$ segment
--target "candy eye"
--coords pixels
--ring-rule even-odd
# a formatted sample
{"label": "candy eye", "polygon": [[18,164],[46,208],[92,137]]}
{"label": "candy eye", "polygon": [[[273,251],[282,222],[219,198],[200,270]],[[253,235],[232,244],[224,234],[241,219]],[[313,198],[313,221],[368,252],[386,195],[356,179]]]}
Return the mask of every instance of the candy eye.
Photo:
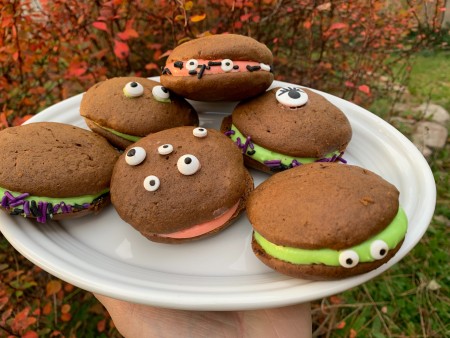
{"label": "candy eye", "polygon": [[193,130],[193,135],[196,137],[202,138],[207,136],[208,133],[206,128],[198,127]]}
{"label": "candy eye", "polygon": [[137,97],[143,95],[144,91],[144,89],[142,85],[137,82],[128,82],[123,89],[125,96],[130,97]]}
{"label": "candy eye", "polygon": [[143,183],[144,187],[147,191],[155,191],[159,188],[160,184],[160,182],[159,178],[153,175],[150,175],[145,178]]}
{"label": "candy eye", "polygon": [[158,101],[166,102],[169,101],[170,95],[169,91],[164,87],[159,85],[152,87],[152,93],[155,99]]}
{"label": "candy eye", "polygon": [[165,144],[158,147],[158,153],[161,155],[167,155],[173,152],[173,146],[170,144]]}
{"label": "candy eye", "polygon": [[284,87],[286,88],[281,88],[277,90],[276,95],[276,99],[282,104],[288,107],[298,107],[306,104],[308,100],[308,96],[306,92],[301,89],[297,87]]}
{"label": "candy eye", "polygon": [[381,240],[376,240],[371,244],[370,249],[370,253],[373,258],[378,260],[383,258],[387,255],[389,248],[386,242],[385,242]]}
{"label": "candy eye", "polygon": [[189,70],[196,70],[198,66],[198,61],[195,59],[191,59],[189,60],[188,60],[186,64],[186,68]]}
{"label": "candy eye", "polygon": [[359,263],[359,257],[357,253],[355,251],[351,250],[346,250],[342,252],[341,252],[339,256],[339,261],[340,265],[346,268],[351,268],[355,266]]}
{"label": "candy eye", "polygon": [[196,173],[200,168],[200,163],[196,156],[189,154],[187,154],[180,157],[177,162],[177,167],[180,173],[184,175],[192,175]]}
{"label": "candy eye", "polygon": [[221,63],[221,67],[224,72],[228,72],[232,70],[233,68],[233,64],[232,60],[228,59],[223,59]]}
{"label": "candy eye", "polygon": [[134,166],[139,164],[143,162],[146,157],[146,151],[141,147],[134,147],[127,151],[125,158],[127,164]]}

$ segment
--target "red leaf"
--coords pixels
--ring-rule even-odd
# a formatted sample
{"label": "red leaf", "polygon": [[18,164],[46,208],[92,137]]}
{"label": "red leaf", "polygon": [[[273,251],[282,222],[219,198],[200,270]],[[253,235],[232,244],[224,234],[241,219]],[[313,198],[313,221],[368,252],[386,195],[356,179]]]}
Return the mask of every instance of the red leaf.
{"label": "red leaf", "polygon": [[199,22],[205,19],[206,18],[206,14],[201,14],[203,15],[195,15],[190,18],[191,22]]}
{"label": "red leaf", "polygon": [[53,295],[57,293],[61,290],[62,286],[62,283],[58,280],[52,280],[48,282],[46,286],[46,295],[47,297],[51,295]]}
{"label": "red leaf", "polygon": [[330,26],[329,30],[333,30],[346,28],[347,26],[347,24],[343,23],[334,23]]}
{"label": "red leaf", "polygon": [[117,33],[117,36],[122,40],[127,40],[131,38],[135,38],[139,37],[139,35],[137,31],[132,28],[127,28],[125,31]]}
{"label": "red leaf", "polygon": [[116,56],[120,59],[124,59],[128,57],[129,53],[129,47],[127,43],[115,39],[114,42],[114,52]]}
{"label": "red leaf", "polygon": [[251,13],[247,13],[249,14],[245,14],[240,17],[240,21],[243,22],[248,21],[252,15]]}
{"label": "red leaf", "polygon": [[105,22],[97,21],[92,24],[93,26],[94,27],[98,29],[103,31],[108,32],[108,28]]}
{"label": "red leaf", "polygon": [[98,332],[104,332],[106,327],[106,319],[104,319],[100,320],[97,324],[97,328]]}
{"label": "red leaf", "polygon": [[32,331],[27,331],[26,333],[21,336],[21,338],[37,338],[39,337],[37,333],[38,332]]}
{"label": "red leaf", "polygon": [[368,95],[370,95],[371,94],[370,89],[370,87],[366,85],[360,85],[358,88],[358,90]]}

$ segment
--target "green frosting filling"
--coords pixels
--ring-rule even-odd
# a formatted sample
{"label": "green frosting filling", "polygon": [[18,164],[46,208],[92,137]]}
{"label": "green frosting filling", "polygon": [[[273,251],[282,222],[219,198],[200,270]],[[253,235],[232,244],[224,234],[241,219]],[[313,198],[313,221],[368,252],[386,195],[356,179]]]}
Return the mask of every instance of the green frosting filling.
{"label": "green frosting filling", "polygon": [[[254,153],[250,154],[247,152],[252,150],[249,146],[247,150],[246,155],[251,157],[262,164],[266,161],[276,160],[280,160],[283,165],[289,166],[294,160],[299,162],[303,164],[311,163],[317,161],[317,158],[304,158],[294,157],[287,155],[281,154],[267,149],[259,145],[252,142],[253,146]],[[246,137],[238,130],[233,123],[230,129],[234,131],[234,134],[230,135],[231,141],[232,139],[235,143],[239,137],[241,143],[245,143]],[[324,158],[330,158],[334,155],[339,155],[338,151],[330,153],[324,156]]]}
{"label": "green frosting filling", "polygon": [[263,248],[265,252],[271,256],[284,261],[295,264],[323,264],[329,266],[340,266],[339,260],[339,256],[342,251],[351,250],[355,251],[359,257],[359,262],[371,262],[377,260],[372,257],[370,248],[372,243],[377,240],[383,240],[388,246],[389,250],[393,249],[402,241],[406,234],[408,221],[404,210],[400,207],[398,213],[389,226],[375,236],[356,246],[340,251],[329,249],[323,249],[311,250],[289,247],[279,246],[269,241],[255,231],[254,236],[257,243]]}
{"label": "green frosting filling", "polygon": [[141,139],[141,137],[127,134],[116,131],[110,128],[105,127],[101,126],[94,122],[97,126],[110,132],[115,135],[132,142],[136,142]]}
{"label": "green frosting filling", "polygon": [[[75,204],[81,205],[86,203],[90,203],[97,198],[102,195],[109,192],[109,188],[107,188],[98,193],[98,194],[78,196],[74,197],[65,197],[61,198],[61,197],[57,198],[40,196],[29,196],[23,199],[29,201],[33,200],[37,202],[40,201],[54,204],[58,204],[62,202],[66,204],[73,205],[77,205]],[[0,196],[3,196],[6,191],[8,191],[14,196],[18,196],[22,193],[5,189],[0,186]]]}

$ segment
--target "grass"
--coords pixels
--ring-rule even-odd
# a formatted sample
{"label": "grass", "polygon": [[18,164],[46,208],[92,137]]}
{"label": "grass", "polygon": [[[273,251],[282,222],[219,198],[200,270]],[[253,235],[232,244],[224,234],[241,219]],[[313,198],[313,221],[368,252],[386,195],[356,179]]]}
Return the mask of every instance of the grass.
{"label": "grass", "polygon": [[[313,302],[312,311],[315,337],[441,337],[450,336],[449,261],[449,231],[450,227],[449,188],[449,146],[435,152],[429,160],[437,185],[437,202],[435,214],[427,232],[419,243],[402,261],[380,276],[360,286],[337,295]],[[35,266],[15,251],[1,235],[0,242],[0,336],[6,336],[12,332],[2,331],[1,327],[10,330],[11,326],[22,324],[40,336],[69,337],[120,337],[107,313],[91,294],[59,280]],[[408,89],[417,104],[430,101],[441,105],[450,111],[450,52],[428,52],[415,56]],[[408,136],[412,129],[404,128],[403,132]],[[383,111],[382,102],[378,102],[378,111]],[[25,317],[21,311],[28,309]]]}

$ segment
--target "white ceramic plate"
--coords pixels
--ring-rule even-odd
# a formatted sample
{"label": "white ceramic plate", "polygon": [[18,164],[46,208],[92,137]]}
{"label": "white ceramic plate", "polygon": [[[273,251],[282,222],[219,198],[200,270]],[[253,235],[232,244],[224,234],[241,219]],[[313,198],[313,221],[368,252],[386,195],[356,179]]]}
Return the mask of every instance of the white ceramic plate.
{"label": "white ceramic plate", "polygon": [[[21,217],[13,217],[0,212],[0,230],[11,244],[25,257],[51,274],[83,289],[128,301],[172,308],[202,310],[238,310],[280,306],[309,301],[336,294],[365,282],[380,274],[402,258],[416,245],[426,230],[434,211],[435,203],[435,183],[428,164],[413,144],[394,128],[373,114],[353,104],[328,94],[319,92],[345,112],[353,128],[353,137],[344,156],[350,164],[360,165],[377,173],[400,189],[400,201],[409,218],[409,229],[403,245],[394,258],[378,269],[366,274],[338,281],[315,282],[287,277],[269,269],[254,256],[250,247],[251,227],[245,215],[229,228],[213,237],[198,241],[179,245],[158,244],[149,241],[120,219],[111,205],[100,214],[69,221],[57,222],[42,225]],[[80,94],[53,106],[34,116],[29,122],[54,121],[86,127],[79,114]],[[234,109],[234,103],[214,103],[192,102],[200,114],[202,126],[218,128],[222,118]],[[258,184],[268,176],[254,172],[255,183]],[[288,84],[275,81],[273,86]]]}

